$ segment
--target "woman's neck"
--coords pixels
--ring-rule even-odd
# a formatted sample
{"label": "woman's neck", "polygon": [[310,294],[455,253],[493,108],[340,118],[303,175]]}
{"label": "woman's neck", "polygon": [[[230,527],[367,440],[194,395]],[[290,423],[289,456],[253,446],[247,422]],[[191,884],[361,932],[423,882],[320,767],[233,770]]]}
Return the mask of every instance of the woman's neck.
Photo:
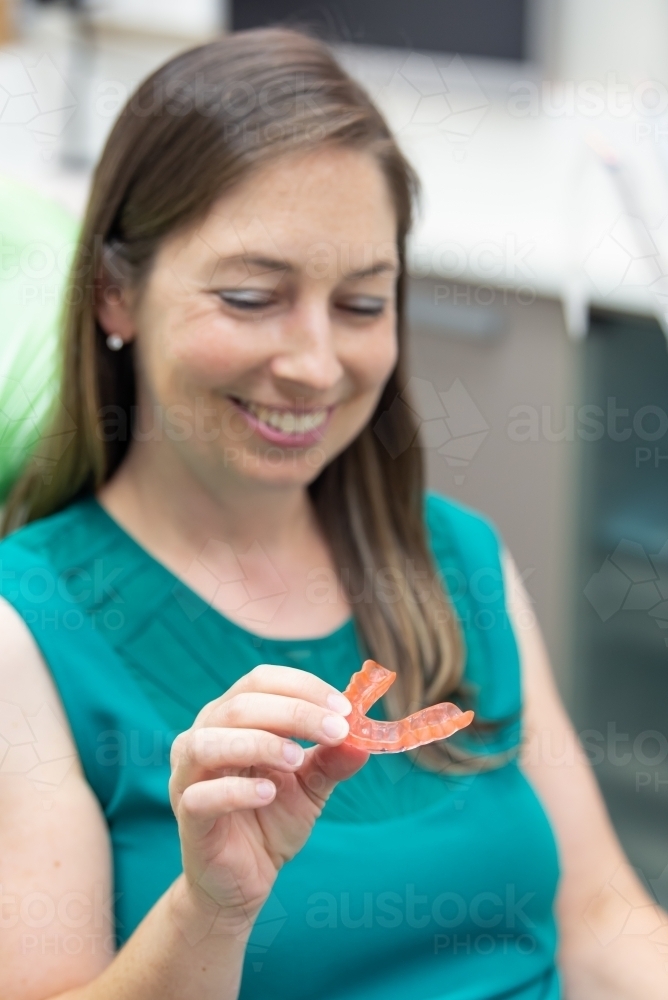
{"label": "woman's neck", "polygon": [[98,499],[114,518],[153,550],[174,546],[180,551],[187,549],[198,551],[212,538],[228,543],[235,549],[246,549],[254,543],[272,549],[295,545],[303,534],[311,535],[316,530],[313,513],[306,489],[299,485],[277,486],[229,477],[221,484],[210,485],[197,478],[178,456],[160,449],[133,447],[115,476],[99,492]]}
{"label": "woman's neck", "polygon": [[[116,474],[100,491],[97,498],[112,517],[154,557],[217,610],[250,631],[278,638],[301,639],[328,635],[350,618],[350,608],[338,583],[338,577],[326,539],[322,536],[306,488],[300,485],[280,486],[226,476],[224,483],[209,484],[196,477],[178,454],[135,444]],[[314,582],[320,584],[317,596],[313,595]]]}

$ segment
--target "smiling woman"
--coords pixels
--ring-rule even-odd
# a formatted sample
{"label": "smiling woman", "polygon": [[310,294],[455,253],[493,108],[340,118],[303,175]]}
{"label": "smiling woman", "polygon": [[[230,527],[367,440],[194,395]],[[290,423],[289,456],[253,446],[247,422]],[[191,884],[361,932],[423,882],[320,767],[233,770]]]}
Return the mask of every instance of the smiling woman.
{"label": "smiling woman", "polygon": [[[0,776],[0,994],[4,1000],[438,1000],[558,1000],[554,901],[559,869],[554,833],[533,786],[542,793],[560,841],[565,875],[559,897],[563,966],[572,1000],[666,997],[663,960],[650,943],[621,938],[611,955],[600,945],[619,924],[604,887],[647,913],[652,904],[624,861],[552,683],[528,600],[492,526],[472,511],[423,491],[421,455],[405,394],[404,251],[416,181],[378,111],[322,44],[297,32],[265,30],[226,37],[177,56],[142,84],[115,124],[97,168],[67,294],[61,410],[10,497],[0,551],[0,723],[10,744]],[[366,657],[382,662],[385,697],[361,721],[370,734],[396,735],[399,720],[418,711],[420,743],[445,712],[476,709],[472,726],[415,752],[371,755],[351,739],[361,718],[341,691]],[[538,751],[519,769],[520,717],[525,714],[529,740],[574,750],[567,765],[551,766]]]}
{"label": "smiling woman", "polygon": [[[461,636],[444,589],[437,581],[423,595],[421,582],[437,572],[424,532],[422,466],[412,411],[400,402],[404,384],[404,250],[417,181],[376,108],[359,86],[343,73],[324,46],[298,33],[269,30],[240,34],[183,54],[146,79],[122,111],[98,165],[73,269],[65,334],[65,369],[60,416],[38,449],[40,459],[18,483],[6,507],[5,531],[60,509],[93,490],[111,513],[181,575],[192,560],[177,537],[171,553],[137,497],[144,475],[175,500],[185,468],[203,488],[200,503],[212,494],[246,505],[250,483],[285,489],[307,484],[312,506],[292,523],[310,519],[298,544],[309,551],[308,566],[332,567],[341,585],[341,599],[308,609],[309,634],[320,634],[346,620],[353,596],[393,583],[397,599],[357,601],[356,620],[371,653],[400,676],[386,702],[390,711],[403,717],[414,703],[439,700],[456,691],[462,673]],[[304,635],[302,610],[287,600],[277,626],[283,635]],[[75,426],[72,440],[46,482],[40,464],[63,440],[64,424]],[[467,761],[472,753],[444,743],[424,759]],[[184,487],[182,511],[195,511],[190,485]],[[381,439],[372,429],[381,413],[389,433]],[[215,602],[223,613],[234,613],[219,593]],[[110,352],[109,335],[125,347]]]}

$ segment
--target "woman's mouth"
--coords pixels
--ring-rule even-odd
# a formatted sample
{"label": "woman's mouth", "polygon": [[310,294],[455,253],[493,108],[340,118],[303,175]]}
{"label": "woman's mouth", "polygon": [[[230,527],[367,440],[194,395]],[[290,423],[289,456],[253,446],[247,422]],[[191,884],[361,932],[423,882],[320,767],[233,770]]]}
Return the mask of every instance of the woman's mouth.
{"label": "woman's mouth", "polygon": [[303,447],[321,441],[326,427],[334,407],[295,408],[271,406],[231,396],[228,397],[254,431],[272,443],[289,447]]}

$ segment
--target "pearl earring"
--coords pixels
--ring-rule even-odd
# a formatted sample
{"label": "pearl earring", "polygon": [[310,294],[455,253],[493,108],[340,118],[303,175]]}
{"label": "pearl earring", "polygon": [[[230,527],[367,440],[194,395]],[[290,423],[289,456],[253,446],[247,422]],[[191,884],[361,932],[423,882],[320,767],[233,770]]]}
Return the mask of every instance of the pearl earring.
{"label": "pearl earring", "polygon": [[111,334],[106,338],[106,343],[109,350],[114,351],[119,351],[125,346],[125,342],[121,336],[117,334]]}

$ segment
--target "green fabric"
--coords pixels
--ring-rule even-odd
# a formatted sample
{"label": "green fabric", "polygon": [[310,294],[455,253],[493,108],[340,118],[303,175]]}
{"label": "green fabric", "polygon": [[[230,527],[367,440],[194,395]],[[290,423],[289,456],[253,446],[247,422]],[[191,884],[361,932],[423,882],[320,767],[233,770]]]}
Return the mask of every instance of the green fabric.
{"label": "green fabric", "polygon": [[78,224],[67,211],[21,183],[0,176],[0,504],[4,500],[26,460],[38,441],[45,417],[54,399],[56,384],[56,350],[59,313],[62,305],[65,283],[77,235]]}
{"label": "green fabric", "polygon": [[[545,813],[514,760],[497,769],[471,777],[442,777],[411,763],[404,755],[377,755],[351,780],[337,787],[303,850],[283,869],[251,935],[242,982],[240,1000],[381,1000],[493,1000],[557,1000],[561,991],[554,961],[556,933],[552,907],[558,876],[557,848]],[[0,592],[20,611],[39,644],[60,691],[88,779],[106,815],[114,857],[117,933],[121,944],[180,870],[179,841],[167,794],[169,745],[177,732],[190,725],[199,708],[259,662],[276,662],[310,670],[341,689],[364,656],[351,621],[325,638],[299,641],[263,639],[227,620],[146,553],[90,498],[17,532],[0,545]],[[520,680],[517,650],[505,608],[497,536],[487,521],[454,503],[432,496],[425,506],[432,548],[461,620],[467,652],[466,675],[481,717],[502,721],[485,748],[496,753],[511,749],[519,740]]]}

